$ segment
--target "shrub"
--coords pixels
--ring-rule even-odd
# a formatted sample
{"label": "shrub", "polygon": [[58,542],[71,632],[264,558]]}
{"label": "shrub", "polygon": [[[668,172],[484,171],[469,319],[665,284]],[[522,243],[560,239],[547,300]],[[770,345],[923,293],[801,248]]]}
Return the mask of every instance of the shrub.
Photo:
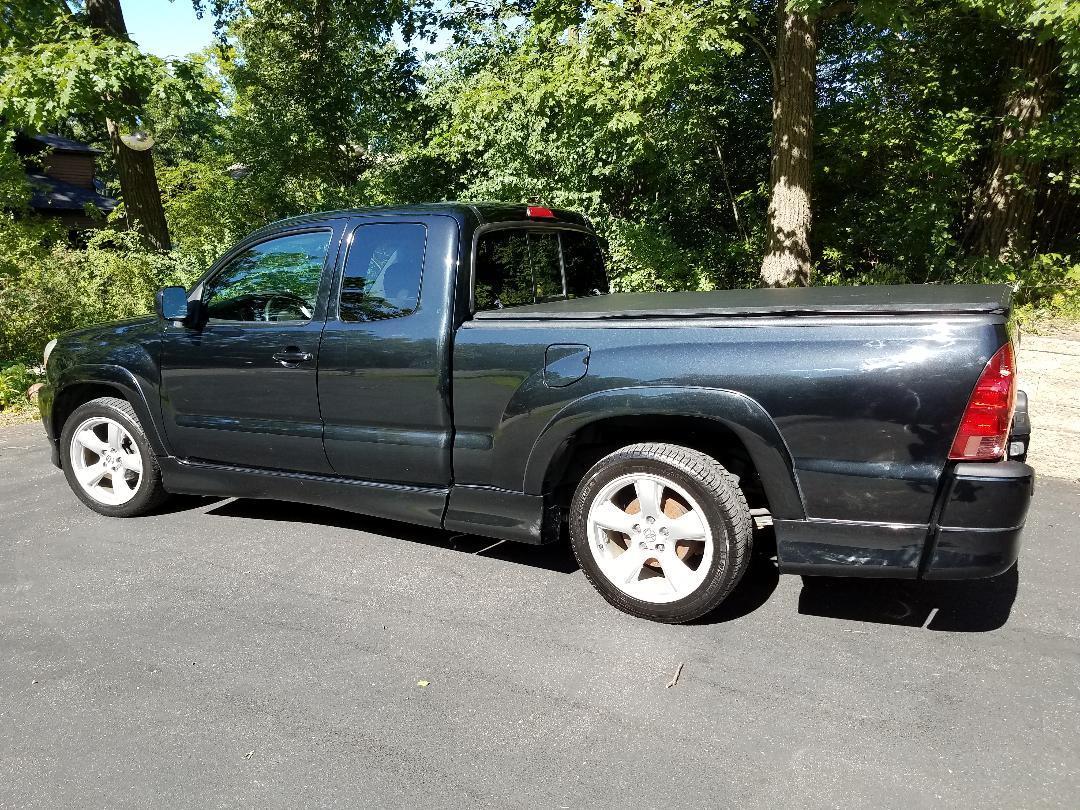
{"label": "shrub", "polygon": [[21,363],[15,363],[5,366],[0,366],[0,410],[15,410],[28,406],[26,392],[35,383],[41,380],[41,375],[36,371]]}
{"label": "shrub", "polygon": [[198,276],[199,264],[177,252],[163,253],[145,250],[134,233],[103,229],[90,234],[86,249],[73,249],[62,230],[51,224],[10,218],[0,223],[0,358],[37,361],[47,340],[68,329],[140,315],[152,311],[154,292],[158,287],[173,283],[186,284]]}

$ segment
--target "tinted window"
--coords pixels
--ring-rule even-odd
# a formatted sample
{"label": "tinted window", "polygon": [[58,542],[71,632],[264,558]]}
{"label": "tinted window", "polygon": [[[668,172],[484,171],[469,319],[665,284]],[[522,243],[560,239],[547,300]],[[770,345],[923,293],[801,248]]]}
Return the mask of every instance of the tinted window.
{"label": "tinted window", "polygon": [[482,236],[477,246],[474,291],[474,302],[477,310],[495,309],[549,300],[607,293],[608,288],[600,249],[596,237],[592,234],[570,231],[530,231],[523,229],[496,230]]}
{"label": "tinted window", "polygon": [[272,239],[250,247],[230,261],[204,288],[202,297],[211,319],[243,321],[309,321],[313,315],[327,249],[332,233],[328,231],[317,231]]}
{"label": "tinted window", "polygon": [[568,297],[582,297],[608,293],[608,286],[603,259],[598,240],[593,235],[579,232],[563,231],[560,236],[565,277]]}
{"label": "tinted window", "polygon": [[353,233],[343,275],[339,311],[342,320],[355,322],[376,320],[409,314],[417,308],[423,265],[427,229],[421,224],[382,223],[359,226]]}
{"label": "tinted window", "polygon": [[529,233],[529,256],[534,278],[536,301],[559,299],[564,298],[563,277],[559,249],[559,236],[555,233]]}
{"label": "tinted window", "polygon": [[502,230],[485,235],[480,239],[477,249],[474,294],[476,308],[482,310],[534,303],[532,273],[529,263],[528,232],[521,230]]}

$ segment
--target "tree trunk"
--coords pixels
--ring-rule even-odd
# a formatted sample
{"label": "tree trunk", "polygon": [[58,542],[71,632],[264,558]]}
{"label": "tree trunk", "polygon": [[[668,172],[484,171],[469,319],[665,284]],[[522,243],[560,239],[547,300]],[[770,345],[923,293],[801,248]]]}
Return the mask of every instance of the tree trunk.
{"label": "tree trunk", "polygon": [[769,286],[807,285],[810,280],[811,176],[812,166],[813,120],[816,103],[817,30],[815,21],[810,15],[789,12],[785,0],[779,0],[777,7],[778,25],[774,83],[772,149],[770,171],[771,194],[767,218],[768,242],[761,269],[762,280]]}
{"label": "tree trunk", "polygon": [[972,254],[998,261],[1014,263],[1026,260],[1032,252],[1032,233],[1036,196],[1041,173],[1041,161],[1026,156],[1017,148],[1050,111],[1057,95],[1053,86],[1054,69],[1060,65],[1060,54],[1054,41],[1041,42],[1027,39],[1017,42],[1010,60],[1010,70],[1003,89],[999,130],[994,140],[986,177],[980,189],[976,193],[969,233]]}
{"label": "tree trunk", "polygon": [[[120,128],[117,122],[107,118],[106,123],[112,152],[116,161],[122,196],[130,226],[142,234],[150,246],[166,251],[172,246],[155,172],[151,150],[139,151],[131,149],[122,142]],[[119,0],[87,0],[85,5],[90,25],[115,39],[129,39]],[[133,106],[141,107],[144,99],[132,97]]]}

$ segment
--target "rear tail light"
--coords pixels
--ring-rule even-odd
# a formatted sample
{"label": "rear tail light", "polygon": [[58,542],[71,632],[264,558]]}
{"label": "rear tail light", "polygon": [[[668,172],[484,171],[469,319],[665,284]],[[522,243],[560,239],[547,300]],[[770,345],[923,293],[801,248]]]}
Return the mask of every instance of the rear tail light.
{"label": "rear tail light", "polygon": [[1011,343],[1007,343],[989,361],[982,372],[971,396],[949,453],[950,460],[974,461],[989,460],[1000,460],[1005,454],[1016,398],[1016,367]]}
{"label": "rear tail light", "polygon": [[543,218],[550,219],[555,218],[553,211],[549,208],[542,206],[527,206],[526,213],[528,218]]}

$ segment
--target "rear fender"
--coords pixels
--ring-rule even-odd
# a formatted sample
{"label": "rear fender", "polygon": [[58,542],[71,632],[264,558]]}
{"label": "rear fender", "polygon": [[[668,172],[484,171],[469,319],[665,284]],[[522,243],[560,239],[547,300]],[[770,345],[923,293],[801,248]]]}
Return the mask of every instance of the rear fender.
{"label": "rear fender", "polygon": [[660,386],[609,389],[584,396],[569,403],[551,419],[533,445],[526,468],[524,490],[528,494],[541,494],[547,470],[564,446],[580,430],[595,422],[617,417],[654,415],[703,418],[717,421],[735,433],[743,443],[758,472],[774,517],[786,519],[804,519],[805,511],[788,449],[775,424],[761,405],[744,394],[724,389]]}

